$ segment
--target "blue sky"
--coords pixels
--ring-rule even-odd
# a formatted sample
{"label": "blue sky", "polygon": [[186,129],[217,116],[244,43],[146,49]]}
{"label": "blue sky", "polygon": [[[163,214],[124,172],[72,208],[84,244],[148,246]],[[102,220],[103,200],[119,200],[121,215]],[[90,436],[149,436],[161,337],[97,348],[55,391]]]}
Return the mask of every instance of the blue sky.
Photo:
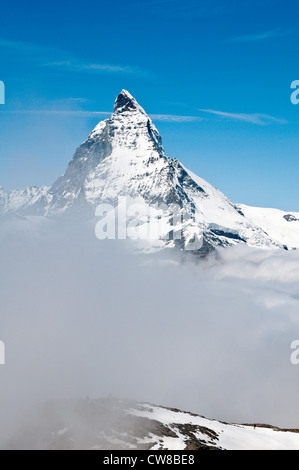
{"label": "blue sky", "polygon": [[17,0],[12,4],[1,2],[2,24],[0,34],[0,78],[6,85],[6,104],[0,106],[0,184],[8,189],[33,185],[51,184],[65,169],[75,150],[106,112],[112,111],[114,99],[122,88],[129,90],[153,118],[162,136],[166,154],[179,159],[193,171],[219,188],[235,202],[299,211],[299,106],[291,105],[291,81],[299,79],[298,52],[298,23],[299,5],[297,0],[148,0],[106,1],[101,0],[26,2]]}

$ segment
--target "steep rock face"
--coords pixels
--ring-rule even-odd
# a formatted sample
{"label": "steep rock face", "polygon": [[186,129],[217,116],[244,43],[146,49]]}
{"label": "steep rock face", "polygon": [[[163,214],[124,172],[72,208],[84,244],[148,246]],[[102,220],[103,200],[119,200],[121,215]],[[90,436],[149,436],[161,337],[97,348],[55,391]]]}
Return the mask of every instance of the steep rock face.
{"label": "steep rock face", "polygon": [[[201,238],[200,246],[205,252],[216,246],[227,246],[242,242],[260,246],[271,246],[275,245],[263,231],[249,222],[223,194],[182,166],[178,160],[166,157],[162,144],[162,139],[156,128],[144,110],[128,92],[123,90],[115,101],[114,112],[110,119],[100,122],[92,132],[87,140],[77,150],[65,174],[51,187],[52,200],[46,212],[50,214],[57,211],[62,212],[83,201],[95,208],[99,204],[104,202],[117,205],[119,196],[128,196],[134,199],[140,198],[150,206],[174,204],[185,209],[188,213],[187,219],[173,227],[170,222],[171,214],[164,212],[164,235],[173,231],[181,231],[180,237],[175,240],[167,240],[167,244],[171,246],[177,245],[183,248],[195,237]],[[144,223],[156,223],[158,220],[148,220]]]}
{"label": "steep rock face", "polygon": [[49,211],[58,210],[63,211],[71,206],[82,192],[87,202],[95,205],[101,202],[115,202],[119,196],[126,195],[133,197],[142,196],[149,202],[157,199],[162,191],[157,186],[167,184],[171,178],[173,172],[169,161],[165,156],[160,135],[150,119],[132,96],[123,90],[116,100],[113,114],[110,119],[100,122],[92,132],[87,140],[77,150],[64,175],[51,188],[53,198]]}
{"label": "steep rock face", "polygon": [[[42,213],[49,216],[64,213],[77,208],[90,208],[93,212],[100,203],[109,203],[116,207],[121,197],[129,197],[132,201],[137,200],[153,210],[140,221],[146,227],[163,225],[157,237],[165,240],[160,246],[175,246],[205,253],[218,246],[229,246],[241,243],[264,247],[275,247],[280,245],[273,241],[263,230],[247,219],[237,207],[218,190],[186,169],[178,160],[167,157],[163,149],[161,136],[145,111],[127,91],[123,90],[116,99],[112,116],[98,124],[86,140],[76,151],[64,175],[59,178],[50,189],[45,188],[24,190],[22,194],[6,195],[0,196],[0,210],[38,213]],[[172,210],[175,205],[176,211],[175,217]],[[158,208],[164,205],[162,213]]]}

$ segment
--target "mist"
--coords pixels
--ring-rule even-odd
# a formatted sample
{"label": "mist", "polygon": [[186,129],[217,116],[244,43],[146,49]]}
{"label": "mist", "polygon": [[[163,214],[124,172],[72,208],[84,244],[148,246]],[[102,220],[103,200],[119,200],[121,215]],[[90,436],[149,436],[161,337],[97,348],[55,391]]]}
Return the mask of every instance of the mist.
{"label": "mist", "polygon": [[4,444],[31,409],[50,400],[80,399],[87,396],[96,398],[110,395],[179,408],[224,421],[244,423],[267,423],[284,427],[299,427],[299,418],[296,412],[299,380],[299,367],[291,364],[291,342],[299,338],[299,253],[280,250],[266,251],[241,246],[223,250],[198,263],[190,261],[182,263],[170,250],[159,257],[134,254],[124,241],[99,241],[94,234],[95,222],[78,223],[37,218],[3,221],[0,230],[0,278],[1,284],[0,338],[5,344],[6,364],[0,367],[0,445]]}

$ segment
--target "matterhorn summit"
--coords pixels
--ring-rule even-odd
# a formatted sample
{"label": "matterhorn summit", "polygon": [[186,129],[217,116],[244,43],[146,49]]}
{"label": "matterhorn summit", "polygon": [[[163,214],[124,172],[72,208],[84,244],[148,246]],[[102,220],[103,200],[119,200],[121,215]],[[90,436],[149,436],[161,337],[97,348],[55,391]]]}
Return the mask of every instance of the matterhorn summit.
{"label": "matterhorn summit", "polygon": [[[32,188],[7,192],[0,189],[0,214],[18,214],[24,216],[36,215],[50,217],[83,211],[94,215],[99,204],[110,204],[116,207],[123,198],[141,202],[150,210],[142,222],[150,226],[162,220],[163,232],[156,235],[156,241],[151,236],[151,243],[160,247],[178,247],[182,250],[188,249],[205,254],[215,248],[244,244],[265,248],[295,248],[288,245],[287,240],[271,237],[268,232],[255,222],[253,217],[248,218],[242,208],[233,203],[217,189],[184,167],[178,160],[166,156],[160,134],[149,116],[128,91],[122,90],[115,100],[113,113],[110,118],[102,121],[93,129],[86,141],[78,147],[64,174],[49,188]],[[179,208],[180,213],[178,217],[173,216],[171,207]],[[201,243],[190,243],[196,239]]]}

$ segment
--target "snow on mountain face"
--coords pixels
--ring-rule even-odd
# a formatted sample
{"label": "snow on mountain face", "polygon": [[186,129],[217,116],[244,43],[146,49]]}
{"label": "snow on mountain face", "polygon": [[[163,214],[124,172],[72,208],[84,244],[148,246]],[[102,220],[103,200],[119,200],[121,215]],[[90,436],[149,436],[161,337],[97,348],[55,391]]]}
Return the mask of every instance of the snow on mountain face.
{"label": "snow on mountain face", "polygon": [[[216,246],[229,246],[243,241],[256,246],[271,246],[275,245],[263,231],[246,220],[228,199],[213,187],[186,170],[178,161],[165,156],[160,135],[149,117],[136,101],[127,91],[123,90],[115,101],[114,112],[110,119],[100,122],[92,132],[87,140],[77,150],[65,174],[53,186],[50,191],[53,197],[46,213],[63,211],[76,205],[88,204],[95,208],[99,203],[108,202],[117,205],[119,196],[128,196],[133,199],[140,198],[147,204],[151,206],[159,204],[186,206],[197,215],[197,224],[192,218],[183,224],[177,223],[176,228],[169,225],[169,213],[164,215],[164,235],[174,229],[183,233],[178,245],[185,247],[187,242],[195,236],[200,237],[204,233],[203,248],[205,252]],[[152,219],[144,222],[151,225],[157,221]],[[175,241],[168,241],[169,246],[174,246]]]}
{"label": "snow on mountain face", "polygon": [[[78,198],[82,197],[94,206],[101,202],[115,202],[120,195],[138,196],[142,193],[152,200],[157,192],[156,185],[162,182],[158,177],[160,172],[170,172],[161,142],[159,134],[152,122],[143,110],[128,92],[123,91],[116,100],[112,117],[99,123],[91,133],[87,141],[78,148],[64,175],[55,183],[51,189],[53,196],[50,212],[57,210],[62,211],[72,206]],[[168,175],[161,174],[160,176],[166,180]],[[156,172],[156,181],[152,179]]]}
{"label": "snow on mountain face", "polygon": [[[21,195],[17,193],[0,196],[0,207],[1,212],[14,211],[40,213],[47,215],[54,215],[78,208],[88,209],[93,212],[100,203],[109,203],[117,208],[120,197],[128,197],[134,201],[140,201],[152,211],[140,221],[145,233],[151,232],[151,239],[165,238],[160,246],[178,246],[182,249],[200,250],[204,254],[218,246],[230,246],[239,243],[246,243],[250,245],[271,248],[281,246],[278,242],[272,239],[264,230],[244,216],[241,211],[218,190],[186,169],[178,160],[167,157],[163,149],[161,137],[153,123],[144,110],[127,91],[122,90],[115,102],[114,112],[110,118],[99,123],[91,133],[88,138],[76,151],[64,175],[59,178],[48,191],[46,188],[25,190]],[[168,208],[175,204],[180,210],[177,219]],[[167,207],[162,212],[158,206],[162,204]],[[162,229],[157,229],[158,224]]]}
{"label": "snow on mountain face", "polygon": [[130,412],[135,416],[155,420],[173,432],[172,436],[166,435],[156,443],[153,436],[152,442],[155,444],[150,449],[157,450],[198,450],[202,449],[235,450],[282,450],[299,449],[299,436],[296,431],[285,430],[263,425],[259,426],[230,424],[208,419],[191,413],[185,412],[175,409],[170,409],[151,405],[141,404],[137,410],[134,409]]}
{"label": "snow on mountain face", "polygon": [[39,414],[24,424],[21,428],[10,440],[6,448],[13,450],[31,449],[52,450],[183,450],[189,451],[206,450],[299,450],[299,435],[297,430],[285,430],[265,425],[245,425],[231,424],[205,418],[195,414],[169,408],[143,403],[123,401],[112,398],[93,400],[79,400],[72,404],[67,402],[50,404]]}
{"label": "snow on mountain face", "polygon": [[44,212],[44,206],[50,202],[51,198],[48,187],[44,186],[40,188],[36,187],[29,187],[25,189],[20,189],[9,191],[4,191],[4,189],[0,187],[0,216],[10,212],[21,212],[25,214],[30,211],[33,206],[35,214],[42,213]]}
{"label": "snow on mountain face", "polygon": [[299,249],[299,213],[295,212],[286,212],[276,209],[262,208],[250,207],[239,203],[238,207],[250,221],[263,229],[273,240],[289,249]]}

